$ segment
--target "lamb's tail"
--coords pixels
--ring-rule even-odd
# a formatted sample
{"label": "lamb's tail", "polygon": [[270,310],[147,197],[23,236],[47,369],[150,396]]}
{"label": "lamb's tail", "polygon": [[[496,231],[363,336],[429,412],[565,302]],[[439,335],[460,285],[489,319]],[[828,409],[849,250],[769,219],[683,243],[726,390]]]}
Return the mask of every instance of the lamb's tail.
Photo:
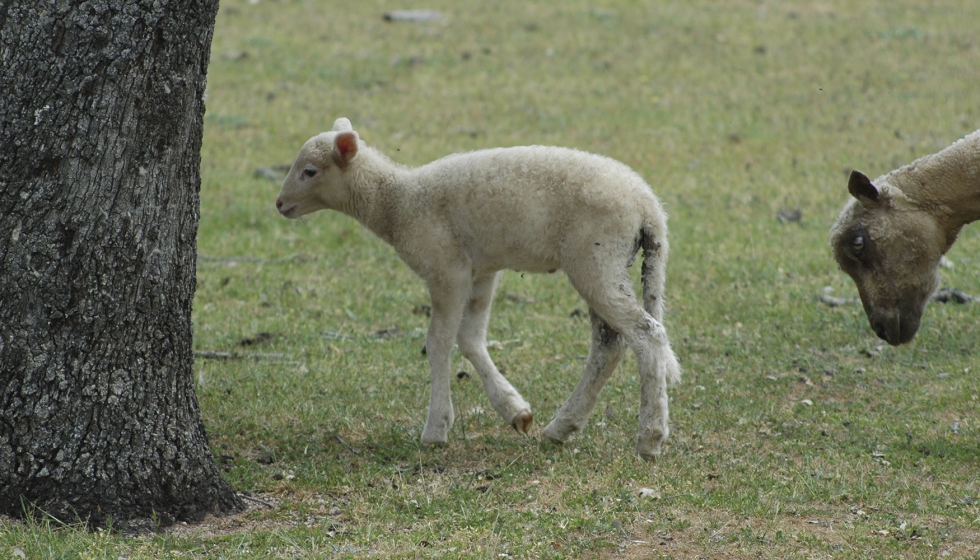
{"label": "lamb's tail", "polygon": [[[666,272],[666,266],[669,248],[666,236],[666,225],[662,222],[656,225],[647,223],[642,228],[640,234],[640,246],[643,251],[643,261],[641,271],[643,305],[646,312],[650,314],[656,321],[662,330],[665,307],[664,299]],[[666,346],[663,367],[665,367],[668,381],[672,384],[680,381],[681,369],[671,348],[665,330],[663,336],[663,341]]]}
{"label": "lamb's tail", "polygon": [[641,273],[643,292],[643,305],[645,310],[659,322],[663,322],[664,306],[663,298],[666,272],[666,265],[669,249],[665,231],[658,231],[652,224],[644,224],[640,234],[640,246],[643,252],[643,261]]}

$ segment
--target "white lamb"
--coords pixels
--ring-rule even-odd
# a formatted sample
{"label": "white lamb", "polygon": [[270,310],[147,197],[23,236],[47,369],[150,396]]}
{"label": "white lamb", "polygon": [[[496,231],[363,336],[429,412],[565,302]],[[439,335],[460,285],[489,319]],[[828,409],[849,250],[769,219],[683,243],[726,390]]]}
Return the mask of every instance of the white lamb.
{"label": "white lamb", "polygon": [[[332,129],[306,141],[284,182],[275,205],[284,217],[295,218],[327,207],[353,217],[396,249],[400,257],[426,282],[431,298],[432,316],[425,343],[431,371],[430,403],[421,441],[425,443],[445,443],[455,418],[451,398],[451,352],[455,342],[477,371],[497,412],[521,433],[527,433],[533,420],[530,406],[496,368],[487,351],[486,334],[493,295],[503,268],[531,272],[563,271],[590,308],[592,330],[591,345],[583,377],[543,434],[552,441],[562,442],[585,425],[601,390],[629,346],[637,357],[641,388],[637,452],[646,460],[658,455],[669,432],[667,383],[679,381],[681,371],[663,326],[665,268],[668,252],[666,218],[649,186],[626,165],[608,158],[571,149],[536,146],[492,149],[448,156],[418,168],[403,167],[361,141],[348,120],[341,117]],[[642,268],[643,306],[636,300],[628,270],[641,247],[645,256]]]}

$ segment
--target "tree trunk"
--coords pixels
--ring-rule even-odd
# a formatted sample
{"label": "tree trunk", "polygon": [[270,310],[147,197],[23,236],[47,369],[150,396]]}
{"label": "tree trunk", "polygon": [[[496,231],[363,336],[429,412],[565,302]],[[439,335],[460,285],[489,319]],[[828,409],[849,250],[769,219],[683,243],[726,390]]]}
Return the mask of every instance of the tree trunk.
{"label": "tree trunk", "polygon": [[204,94],[217,0],[1,0],[0,5],[0,513],[21,517],[35,507],[63,520],[118,527],[151,518],[164,524],[242,509],[241,502],[214,463],[200,416],[193,376],[191,308],[195,285]]}

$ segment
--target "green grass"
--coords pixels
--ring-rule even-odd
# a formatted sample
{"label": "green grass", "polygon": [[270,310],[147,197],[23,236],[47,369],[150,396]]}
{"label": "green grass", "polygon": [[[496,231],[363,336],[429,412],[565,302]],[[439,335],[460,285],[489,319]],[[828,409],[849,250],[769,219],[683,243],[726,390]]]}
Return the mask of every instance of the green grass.
{"label": "green grass", "polygon": [[[844,298],[857,292],[829,255],[828,229],[846,198],[846,173],[852,166],[874,176],[941,148],[980,126],[977,100],[980,4],[972,1],[859,1],[527,2],[459,3],[435,0],[421,7],[442,10],[448,20],[430,24],[388,23],[380,15],[404,5],[368,1],[343,6],[301,0],[225,0],[219,12],[208,85],[195,327],[195,349],[267,355],[261,359],[196,362],[201,407],[215,453],[235,487],[275,506],[257,504],[242,516],[138,538],[43,525],[0,524],[0,555],[21,550],[29,557],[372,557],[377,558],[760,557],[767,558],[968,557],[980,554],[980,380],[976,307],[932,304],[914,344],[892,349],[875,339],[859,306],[828,308],[816,299],[827,285]],[[533,143],[571,146],[623,160],[647,179],[670,213],[667,327],[685,372],[683,383],[670,391],[672,435],[661,458],[649,465],[633,455],[638,399],[635,363],[629,356],[610,381],[585,432],[562,448],[540,443],[538,436],[580,376],[588,338],[588,320],[569,316],[583,305],[562,275],[505,274],[492,315],[490,338],[508,342],[492,356],[536,411],[532,438],[519,437],[495,415],[476,376],[452,381],[457,419],[446,448],[419,444],[428,396],[428,366],[421,352],[427,318],[414,309],[428,303],[426,290],[388,247],[343,215],[323,212],[295,222],[278,218],[273,205],[279,184],[253,174],[255,168],[288,165],[304,140],[348,116],[363,139],[405,164],[421,164],[456,151]],[[944,285],[980,294],[980,229],[970,226],[948,256],[956,266],[941,271]],[[782,224],[775,216],[781,210],[801,209],[802,221]],[[458,355],[455,370],[474,372]]]}

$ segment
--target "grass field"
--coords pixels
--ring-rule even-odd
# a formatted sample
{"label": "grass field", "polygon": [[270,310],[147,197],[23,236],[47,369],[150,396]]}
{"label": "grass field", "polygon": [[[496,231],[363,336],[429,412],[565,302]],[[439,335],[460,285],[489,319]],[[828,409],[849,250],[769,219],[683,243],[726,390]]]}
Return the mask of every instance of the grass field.
{"label": "grass field", "polygon": [[[914,343],[893,349],[875,338],[859,305],[830,307],[818,302],[820,293],[856,298],[856,289],[830,258],[828,229],[846,199],[846,172],[857,167],[873,177],[942,147],[980,127],[980,4],[972,0],[788,1],[748,0],[541,2],[328,3],[305,0],[222,0],[213,46],[204,135],[195,349],[251,356],[232,360],[197,359],[199,398],[215,454],[235,487],[252,497],[248,513],[142,538],[40,525],[0,525],[0,555],[19,557],[474,558],[960,558],[980,556],[980,383],[978,305],[930,304]],[[306,139],[348,116],[363,139],[403,163],[417,165],[454,152],[522,144],[566,145],[620,159],[645,177],[670,213],[671,256],[668,267],[668,331],[685,372],[683,382],[670,390],[672,432],[663,456],[651,465],[633,455],[639,395],[635,361],[629,355],[605,389],[587,430],[562,447],[543,444],[539,434],[580,377],[590,331],[583,304],[562,275],[505,274],[490,324],[494,360],[536,411],[531,437],[520,437],[495,415],[471,366],[457,355],[453,369],[471,374],[452,381],[457,421],[446,447],[423,447],[419,441],[428,399],[428,365],[422,353],[428,293],[391,249],[344,215],[322,212],[294,222],[278,217],[274,202],[280,175]],[[980,294],[980,228],[971,226],[948,255],[953,267],[941,271],[943,286]],[[387,22],[381,15],[398,8],[439,9],[445,19],[428,23]],[[798,209],[800,220],[779,220]]]}

